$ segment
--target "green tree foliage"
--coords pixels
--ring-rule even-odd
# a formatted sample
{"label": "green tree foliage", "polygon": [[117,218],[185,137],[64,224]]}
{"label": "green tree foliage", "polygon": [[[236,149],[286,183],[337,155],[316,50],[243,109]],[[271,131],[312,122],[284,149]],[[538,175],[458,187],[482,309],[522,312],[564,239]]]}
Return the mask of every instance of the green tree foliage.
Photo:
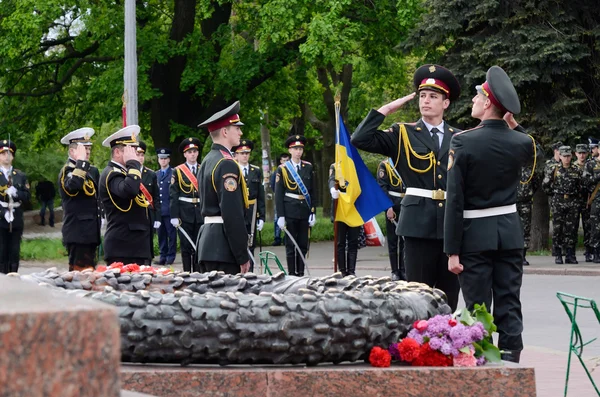
{"label": "green tree foliage", "polygon": [[506,70],[517,88],[522,102],[523,112],[519,119],[545,143],[558,138],[576,143],[590,135],[597,135],[600,118],[600,39],[600,10],[594,2],[580,0],[568,1],[534,0],[427,0],[425,4],[427,11],[414,33],[409,47],[417,50],[426,59],[439,62],[454,71],[462,82],[463,93],[450,116],[464,126],[473,126],[476,122],[470,118],[470,100],[475,92],[474,85],[482,83],[485,79],[485,72],[490,66],[497,64]]}

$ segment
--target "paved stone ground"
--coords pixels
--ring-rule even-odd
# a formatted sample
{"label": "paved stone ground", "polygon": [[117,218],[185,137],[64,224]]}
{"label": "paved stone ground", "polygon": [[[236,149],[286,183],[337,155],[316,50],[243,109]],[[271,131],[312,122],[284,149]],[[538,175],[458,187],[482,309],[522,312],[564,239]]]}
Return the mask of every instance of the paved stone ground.
{"label": "paved stone ground", "polygon": [[[563,396],[567,358],[570,323],[556,296],[558,290],[592,298],[600,302],[600,289],[598,285],[600,281],[600,265],[582,263],[575,265],[555,265],[552,256],[532,256],[528,259],[532,265],[526,268],[522,293],[523,310],[525,326],[524,333],[525,350],[522,355],[522,365],[535,367],[538,396],[547,397]],[[367,247],[359,251],[357,267],[357,275],[387,276],[390,271],[386,247]],[[333,243],[312,243],[307,262],[311,276],[323,276],[332,273]],[[569,396],[587,397],[596,395],[580,364],[574,356],[569,386]],[[578,321],[584,336],[590,338],[600,336],[600,325],[594,317],[586,313]],[[67,263],[21,262],[21,272],[26,273],[36,272],[52,266],[67,270]],[[584,355],[591,363],[595,357],[600,359],[600,340],[586,347]],[[263,247],[263,250],[272,251],[285,262],[284,247]],[[48,232],[50,228],[33,227],[29,232],[33,235]],[[600,385],[600,368],[592,375]],[[50,236],[57,233],[60,238],[60,223]],[[181,264],[178,256],[175,265],[179,270]],[[583,254],[578,252],[578,260],[583,261]]]}

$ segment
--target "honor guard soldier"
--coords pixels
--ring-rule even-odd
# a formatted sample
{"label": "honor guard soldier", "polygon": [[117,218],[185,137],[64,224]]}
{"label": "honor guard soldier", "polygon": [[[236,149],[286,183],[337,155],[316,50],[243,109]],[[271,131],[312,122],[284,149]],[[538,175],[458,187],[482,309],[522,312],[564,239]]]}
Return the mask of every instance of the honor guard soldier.
{"label": "honor guard soldier", "polygon": [[69,260],[69,271],[80,271],[87,268],[95,268],[97,261],[97,248],[100,243],[101,216],[98,198],[99,171],[96,167],[92,166],[89,160],[92,146],[91,138],[95,132],[92,128],[80,128],[65,135],[61,140],[62,144],[68,145],[68,160],[59,173],[58,178],[59,192],[62,200],[63,216],[62,236],[63,243],[68,252]]}
{"label": "honor guard soldier", "polygon": [[157,177],[157,181],[159,188],[159,198],[160,202],[158,219],[161,223],[158,229],[158,236],[160,255],[157,265],[170,265],[174,262],[176,254],[176,228],[170,223],[170,183],[173,176],[173,170],[170,166],[170,160],[171,150],[167,148],[159,148],[156,151],[160,168],[156,173]]}
{"label": "honor guard soldier", "polygon": [[20,256],[20,246],[24,225],[22,204],[23,205],[30,201],[30,187],[27,181],[26,174],[18,169],[13,168],[12,163],[17,150],[15,143],[9,140],[0,140],[0,273],[18,272]]}
{"label": "honor guard soldier", "polygon": [[475,304],[485,304],[487,308],[494,307],[494,321],[499,332],[498,344],[504,360],[518,362],[523,345],[521,333],[523,329],[520,295],[523,272],[523,232],[516,206],[517,196],[517,186],[520,182],[522,167],[532,164],[535,170],[536,145],[534,139],[523,132],[514,119],[513,114],[518,114],[521,108],[518,96],[508,76],[499,66],[493,66],[488,70],[484,84],[476,87],[478,92],[472,101],[472,116],[482,121],[476,128],[455,135],[452,139],[448,163],[448,182],[444,234],[444,249],[449,256],[448,269],[459,276],[465,302],[468,310],[473,310]]}
{"label": "honor guard soldier", "polygon": [[559,149],[561,162],[550,175],[546,175],[542,183],[542,187],[546,194],[551,196],[551,207],[553,218],[553,230],[552,241],[556,264],[563,264],[563,260],[562,255],[565,254],[565,262],[568,264],[577,264],[575,253],[577,240],[578,218],[578,197],[585,184],[583,178],[583,174],[582,170],[572,166],[572,151],[570,146],[561,146]]}
{"label": "honor guard soldier", "polygon": [[199,231],[202,224],[201,205],[198,178],[199,166],[197,159],[199,155],[200,143],[199,139],[190,137],[183,140],[179,146],[179,150],[183,155],[186,160],[186,162],[174,168],[170,184],[170,207],[171,225],[178,228],[180,234],[181,254],[184,271],[192,271],[192,265],[197,249],[196,245]]}
{"label": "honor guard soldier", "polygon": [[234,161],[231,152],[231,148],[240,144],[240,140],[242,133],[240,126],[244,125],[240,120],[239,114],[240,103],[237,101],[227,108],[218,112],[198,126],[208,128],[213,143],[211,149],[202,162],[199,174],[199,182],[201,189],[202,214],[204,222],[201,228],[198,249],[198,259],[206,271],[223,271],[227,274],[245,273],[249,270],[250,260],[248,247],[249,237],[246,230],[245,213],[249,208],[247,187],[238,163]]}
{"label": "honor guard soldier", "polygon": [[250,236],[250,251],[253,256],[250,267],[250,272],[254,271],[254,254],[257,232],[261,231],[264,225],[265,215],[265,193],[263,185],[263,173],[260,167],[249,164],[249,158],[254,146],[253,142],[247,139],[243,139],[239,146],[232,148],[232,152],[236,154],[236,160],[240,166],[249,192],[249,208],[246,214],[246,224],[248,233]]}
{"label": "honor guard soldier", "polygon": [[354,146],[367,152],[378,153],[391,158],[396,169],[406,187],[405,196],[402,200],[396,234],[404,237],[404,255],[407,280],[424,283],[442,290],[446,293],[450,307],[455,310],[458,303],[459,284],[457,276],[448,271],[447,258],[443,251],[443,232],[446,191],[448,155],[451,137],[460,130],[450,126],[443,118],[445,110],[460,94],[460,87],[456,78],[449,70],[437,65],[422,65],[415,73],[413,81],[418,94],[421,117],[416,123],[409,124],[403,123],[395,124],[386,131],[378,130],[379,125],[383,122],[386,116],[396,111],[416,96],[415,92],[370,112],[358,127],[351,138]]}
{"label": "honor guard soldier", "polygon": [[116,132],[104,140],[103,146],[111,148],[111,160],[101,174],[99,194],[106,215],[107,225],[104,241],[104,256],[106,263],[121,262],[125,264],[133,263],[142,266],[150,259],[150,240],[151,228],[148,208],[150,204],[142,192],[140,187],[142,182],[141,165],[137,159],[136,148],[138,144],[137,136],[140,131],[139,125],[130,125]]}
{"label": "honor guard soldier", "polygon": [[587,203],[589,197],[591,181],[594,172],[593,170],[595,161],[590,159],[589,158],[589,148],[587,144],[577,144],[575,151],[577,159],[573,164],[574,166],[582,171],[581,189],[577,196],[578,209],[578,213],[576,221],[576,228],[579,229],[579,218],[581,218],[584,234],[584,243],[585,249],[584,256],[586,262],[592,262],[594,250],[591,244],[591,234],[590,213],[590,207]]}
{"label": "honor guard soldier", "polygon": [[379,163],[377,178],[378,183],[392,201],[393,205],[386,212],[386,232],[389,257],[392,273],[392,281],[402,280],[406,280],[406,272],[404,264],[404,242],[403,237],[397,235],[396,232],[397,221],[400,215],[402,198],[405,196],[406,189],[398,172],[394,166],[392,160],[388,158]]}
{"label": "honor guard soldier", "polygon": [[[136,149],[137,158],[141,165],[140,171],[142,176],[142,182],[140,186],[141,192],[149,203],[148,212],[149,212],[151,229],[150,238],[150,258],[154,258],[153,230],[159,228],[161,224],[159,210],[159,192],[156,174],[150,169],[144,166],[147,147],[144,141],[139,141],[139,144]],[[146,264],[151,266],[151,261]]]}
{"label": "honor guard soldier", "polygon": [[292,135],[284,142],[289,151],[292,158],[278,167],[276,174],[275,193],[276,211],[278,218],[277,223],[281,229],[286,228],[292,238],[286,238],[286,257],[289,275],[304,276],[305,264],[302,257],[308,253],[309,233],[309,228],[315,225],[315,210],[312,203],[314,197],[313,170],[312,164],[301,159],[307,139],[301,135]]}

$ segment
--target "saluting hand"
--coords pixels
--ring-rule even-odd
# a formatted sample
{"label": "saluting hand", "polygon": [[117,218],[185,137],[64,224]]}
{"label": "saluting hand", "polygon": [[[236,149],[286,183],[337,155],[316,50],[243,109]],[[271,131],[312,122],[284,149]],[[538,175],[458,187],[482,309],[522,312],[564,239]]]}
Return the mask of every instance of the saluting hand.
{"label": "saluting hand", "polygon": [[514,129],[517,127],[518,123],[515,119],[513,114],[509,112],[507,112],[503,117],[503,118],[507,123],[509,127],[509,128]]}
{"label": "saluting hand", "polygon": [[386,116],[396,111],[402,107],[406,103],[412,100],[416,96],[416,92],[397,99],[385,105],[378,109],[378,113],[379,112]]}
{"label": "saluting hand", "polygon": [[126,163],[130,160],[136,160],[137,162],[137,158],[136,149],[132,146],[125,146],[124,149],[123,158],[123,162]]}
{"label": "saluting hand", "polygon": [[81,144],[78,144],[76,149],[75,152],[75,160],[85,160],[87,156],[86,152],[86,148],[85,145]]}
{"label": "saluting hand", "polygon": [[464,270],[463,266],[460,262],[459,255],[451,255],[449,256],[448,265],[448,270],[453,273],[458,275],[459,274]]}

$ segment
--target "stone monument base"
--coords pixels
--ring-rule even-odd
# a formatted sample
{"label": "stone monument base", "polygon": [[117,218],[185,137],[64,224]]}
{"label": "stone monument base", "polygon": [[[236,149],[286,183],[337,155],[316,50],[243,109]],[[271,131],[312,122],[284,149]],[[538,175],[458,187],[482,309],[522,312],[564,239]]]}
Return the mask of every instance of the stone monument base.
{"label": "stone monument base", "polygon": [[490,397],[518,396],[531,397],[536,395],[534,369],[504,362],[504,366],[492,365],[477,368],[439,367],[414,367],[397,365],[387,368],[376,368],[362,364],[320,365],[316,367],[292,366],[231,366],[223,367],[204,365],[196,365],[185,367],[162,365],[139,365],[123,364],[121,368],[122,387],[129,390],[167,397],[217,396],[270,397],[292,397],[321,396],[325,397],[354,396],[475,396],[484,395]]}

